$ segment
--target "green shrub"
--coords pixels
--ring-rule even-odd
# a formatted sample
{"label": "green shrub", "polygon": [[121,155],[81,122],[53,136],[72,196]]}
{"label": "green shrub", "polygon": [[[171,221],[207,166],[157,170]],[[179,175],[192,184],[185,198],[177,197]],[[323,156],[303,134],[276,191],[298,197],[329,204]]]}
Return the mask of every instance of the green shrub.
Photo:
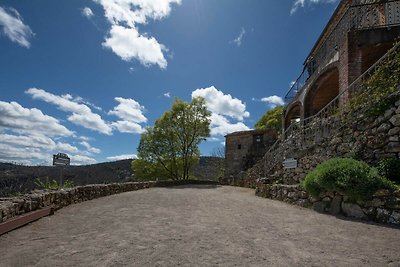
{"label": "green shrub", "polygon": [[372,168],[363,162],[348,158],[336,158],[324,162],[316,167],[316,168],[307,175],[302,183],[303,188],[313,196],[317,196],[323,192],[338,192],[355,200],[365,200],[370,198],[378,189],[395,189],[394,184],[378,174],[378,171],[374,168]]}
{"label": "green shrub", "polygon": [[44,182],[38,178],[34,180],[34,182],[36,186],[37,186],[42,189],[53,189],[66,188],[70,188],[74,187],[74,185],[73,181],[67,180],[65,180],[62,184],[57,182],[56,180],[48,180],[48,178],[47,177],[45,182]]}
{"label": "green shrub", "polygon": [[400,160],[395,158],[387,158],[389,159],[384,159],[380,161],[377,167],[379,174],[396,183],[400,184]]}

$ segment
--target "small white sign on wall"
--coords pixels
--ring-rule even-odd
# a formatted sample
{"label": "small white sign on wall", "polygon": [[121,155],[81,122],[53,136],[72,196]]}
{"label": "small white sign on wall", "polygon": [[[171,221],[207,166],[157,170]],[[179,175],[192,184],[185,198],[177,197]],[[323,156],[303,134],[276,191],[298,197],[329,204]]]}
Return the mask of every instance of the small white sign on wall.
{"label": "small white sign on wall", "polygon": [[293,158],[288,158],[290,159],[285,159],[287,160],[283,161],[282,165],[283,163],[283,168],[286,169],[290,169],[297,168],[297,160]]}

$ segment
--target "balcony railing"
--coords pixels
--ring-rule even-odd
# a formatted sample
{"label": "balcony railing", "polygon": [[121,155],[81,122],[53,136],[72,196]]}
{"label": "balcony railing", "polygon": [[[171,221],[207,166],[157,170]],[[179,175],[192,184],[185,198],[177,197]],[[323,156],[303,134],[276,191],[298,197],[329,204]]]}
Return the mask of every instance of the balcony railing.
{"label": "balcony railing", "polygon": [[352,5],[348,8],[322,43],[315,53],[308,58],[302,73],[291,87],[285,97],[285,102],[287,106],[295,98],[297,94],[309,85],[317,78],[325,67],[331,63],[339,60],[338,48],[344,41],[348,32],[352,30],[359,30],[393,26],[400,25],[400,0],[394,0],[382,1],[374,0],[370,1],[366,0],[353,0]]}

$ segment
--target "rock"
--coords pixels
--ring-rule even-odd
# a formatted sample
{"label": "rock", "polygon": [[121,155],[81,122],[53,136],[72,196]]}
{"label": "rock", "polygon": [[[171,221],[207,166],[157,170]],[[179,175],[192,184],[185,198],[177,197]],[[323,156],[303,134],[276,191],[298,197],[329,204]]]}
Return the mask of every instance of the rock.
{"label": "rock", "polygon": [[326,202],[319,201],[314,203],[313,204],[312,206],[313,210],[314,210],[321,213],[325,212],[326,206]]}
{"label": "rock", "polygon": [[308,197],[308,193],[304,191],[300,191],[300,195],[299,193],[300,198],[305,199],[309,198]]}
{"label": "rock", "polygon": [[329,197],[325,197],[321,200],[324,202],[326,202],[330,203],[331,202],[331,198]]}
{"label": "rock", "polygon": [[378,127],[377,132],[379,132],[380,133],[389,131],[392,127],[389,123],[384,123],[382,124]]}
{"label": "rock", "polygon": [[399,106],[396,111],[396,114],[400,114],[400,106]]}
{"label": "rock", "polygon": [[338,144],[342,142],[342,138],[338,137],[334,137],[330,142],[333,146],[334,145]]}
{"label": "rock", "polygon": [[400,106],[400,100],[399,100],[394,104],[398,107]]}
{"label": "rock", "polygon": [[393,129],[389,130],[388,135],[392,136],[394,135],[398,135],[400,132],[400,127],[394,127],[396,128],[391,128]]}
{"label": "rock", "polygon": [[289,192],[288,194],[288,198],[295,200],[298,200],[299,198],[298,194],[295,192]]}
{"label": "rock", "polygon": [[373,207],[379,207],[383,206],[385,202],[378,198],[374,198],[373,200],[367,202],[366,205],[366,206]]}
{"label": "rock", "polygon": [[391,195],[391,191],[387,189],[383,189],[376,191],[373,195],[373,197],[384,197],[389,196]]}
{"label": "rock", "polygon": [[400,137],[398,135],[396,136],[390,136],[389,138],[389,142],[399,142],[400,141]]}
{"label": "rock", "polygon": [[382,222],[385,223],[389,221],[390,215],[390,211],[387,210],[382,208],[378,208],[376,211],[377,211],[376,218],[378,222]]}
{"label": "rock", "polygon": [[389,120],[391,116],[395,113],[396,109],[397,108],[393,107],[389,109],[384,113],[384,117],[387,121],[388,118]]}
{"label": "rock", "polygon": [[386,150],[385,148],[386,152],[396,153],[399,153],[400,151],[400,142],[389,142],[387,145]]}
{"label": "rock", "polygon": [[398,126],[400,126],[400,114],[397,114],[395,115],[389,120],[393,125],[397,127]]}
{"label": "rock", "polygon": [[329,213],[333,215],[336,215],[340,213],[341,209],[342,196],[335,196],[332,201],[329,209]]}
{"label": "rock", "polygon": [[389,218],[388,222],[394,224],[400,224],[400,212],[393,211]]}
{"label": "rock", "polygon": [[341,206],[343,211],[346,216],[352,217],[360,219],[366,218],[365,214],[364,213],[361,208],[357,204],[349,203],[342,202],[342,204]]}

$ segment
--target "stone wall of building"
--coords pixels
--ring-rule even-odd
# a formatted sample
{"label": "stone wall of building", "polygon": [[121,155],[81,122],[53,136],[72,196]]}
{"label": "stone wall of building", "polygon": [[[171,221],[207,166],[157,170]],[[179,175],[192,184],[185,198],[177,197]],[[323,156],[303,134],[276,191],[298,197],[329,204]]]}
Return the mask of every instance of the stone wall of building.
{"label": "stone wall of building", "polygon": [[342,215],[359,219],[364,219],[382,223],[400,225],[400,190],[393,192],[386,190],[380,190],[376,192],[371,200],[367,201],[359,201],[355,203],[350,201],[348,197],[335,192],[329,192],[321,194],[319,197],[312,197],[298,185],[270,184],[259,184],[256,188],[256,195],[262,197],[273,199],[304,207],[311,208],[319,212],[335,215]]}
{"label": "stone wall of building", "polygon": [[277,140],[277,135],[275,131],[271,130],[252,130],[250,131],[236,132],[225,136],[225,178],[236,177],[240,173],[245,171],[254,165],[257,161],[261,159],[270,146]]}
{"label": "stone wall of building", "polygon": [[72,188],[53,190],[35,190],[28,194],[16,197],[8,198],[0,198],[0,223],[4,222],[14,217],[49,206],[53,207],[56,210],[69,205],[97,198],[115,194],[149,188],[152,187],[163,187],[192,184],[219,184],[214,181],[192,180],[179,180],[177,181],[162,181],[140,182],[117,183],[109,184],[100,184],[80,186]]}

